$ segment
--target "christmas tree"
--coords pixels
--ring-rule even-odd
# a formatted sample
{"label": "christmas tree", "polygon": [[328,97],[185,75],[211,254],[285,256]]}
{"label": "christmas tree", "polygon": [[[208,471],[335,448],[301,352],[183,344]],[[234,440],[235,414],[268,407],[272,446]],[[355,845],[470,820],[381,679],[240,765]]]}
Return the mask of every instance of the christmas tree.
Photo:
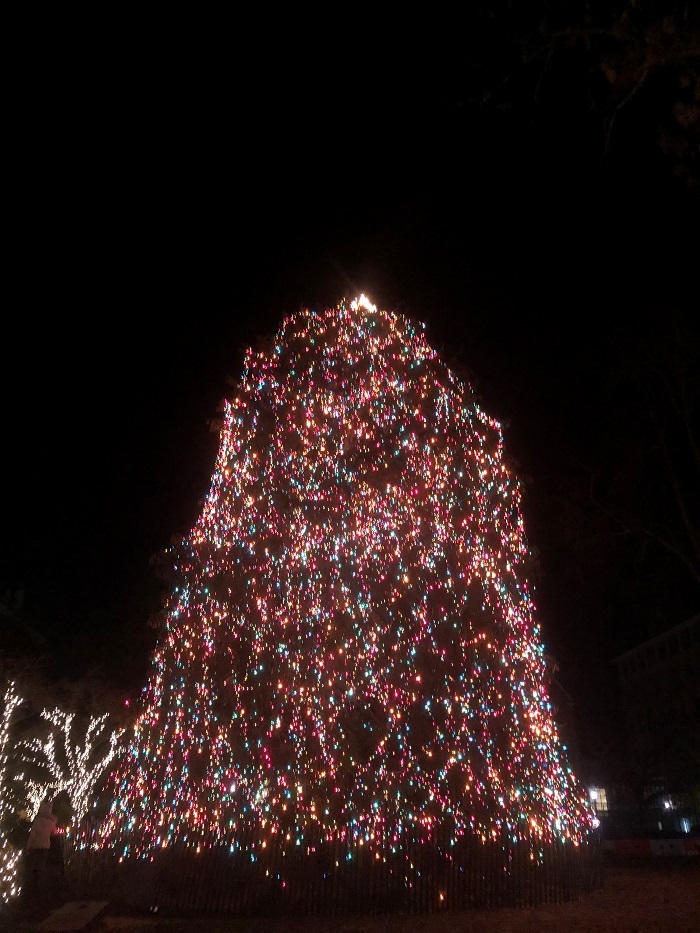
{"label": "christmas tree", "polygon": [[544,649],[527,578],[529,555],[522,519],[519,483],[506,464],[500,426],[482,410],[471,387],[457,377],[428,344],[423,329],[401,315],[377,310],[364,296],[320,313],[306,311],[287,317],[265,349],[248,353],[236,397],[224,404],[219,450],[208,494],[195,527],[169,552],[174,584],[133,734],[111,778],[115,801],[104,828],[104,840],[119,839],[130,852],[203,837],[229,839],[243,820],[256,827],[260,846],[277,834],[294,841],[313,831],[327,839],[379,839],[413,828],[426,834],[448,820],[454,832],[487,839],[503,837],[582,842],[596,820],[567,760],[547,694]]}

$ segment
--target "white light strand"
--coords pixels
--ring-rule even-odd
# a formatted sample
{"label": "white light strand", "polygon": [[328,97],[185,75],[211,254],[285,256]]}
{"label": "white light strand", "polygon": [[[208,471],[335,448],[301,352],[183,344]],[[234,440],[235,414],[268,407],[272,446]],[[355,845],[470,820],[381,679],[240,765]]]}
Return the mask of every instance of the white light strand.
{"label": "white light strand", "polygon": [[123,730],[114,730],[109,737],[109,747],[103,756],[90,765],[96,749],[105,740],[104,733],[108,714],[91,718],[82,743],[74,743],[72,733],[74,714],[64,712],[57,708],[52,711],[42,710],[41,716],[60,730],[63,736],[62,748],[66,764],[65,768],[56,756],[56,735],[52,731],[45,742],[35,738],[22,744],[27,753],[25,760],[48,771],[48,779],[43,781],[29,780],[26,789],[31,816],[35,813],[41,800],[50,793],[54,796],[65,791],[70,801],[72,809],[72,822],[77,823],[88,810],[90,798],[100,777],[115,756],[118,742]]}
{"label": "white light strand", "polygon": [[[5,690],[2,718],[0,722],[0,824],[4,823],[7,812],[10,808],[6,785],[7,746],[11,722],[14,711],[22,701],[22,697],[17,693],[13,682],[9,682]],[[18,872],[18,864],[21,852],[10,843],[6,836],[2,835],[0,839],[0,898],[3,902],[7,903],[19,894],[21,889],[17,876]]]}
{"label": "white light strand", "polygon": [[[52,797],[64,789],[64,773],[55,756],[55,738],[52,732],[43,743],[41,739],[36,738],[18,743],[18,747],[22,760],[29,766],[38,766],[48,771],[49,775],[43,775],[39,780],[32,778],[26,780],[25,789],[25,794],[27,798],[27,810],[29,819],[33,820],[43,799],[47,797]],[[26,779],[23,773],[16,778],[21,781]]]}

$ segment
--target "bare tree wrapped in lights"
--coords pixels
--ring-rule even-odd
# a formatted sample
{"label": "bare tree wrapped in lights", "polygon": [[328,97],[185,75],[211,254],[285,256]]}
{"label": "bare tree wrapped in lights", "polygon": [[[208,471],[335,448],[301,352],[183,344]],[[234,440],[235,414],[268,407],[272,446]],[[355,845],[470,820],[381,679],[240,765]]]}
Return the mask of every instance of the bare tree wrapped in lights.
{"label": "bare tree wrapped in lights", "polygon": [[18,873],[20,851],[10,843],[6,830],[10,820],[11,806],[7,780],[8,746],[10,730],[14,713],[23,701],[12,681],[5,684],[2,713],[0,717],[0,901],[9,902],[20,892],[20,884]]}
{"label": "bare tree wrapped in lights", "polygon": [[377,310],[364,296],[320,313],[308,311],[288,317],[265,350],[249,353],[236,397],[225,403],[219,450],[208,496],[194,529],[169,552],[174,581],[151,673],[130,741],[112,776],[113,807],[104,828],[104,840],[119,839],[131,852],[211,836],[229,841],[243,822],[256,824],[259,846],[278,835],[301,843],[312,830],[326,839],[356,840],[368,846],[411,829],[426,835],[448,821],[454,833],[488,840],[506,834],[580,843],[595,824],[594,814],[567,761],[547,694],[544,653],[527,578],[528,551],[520,508],[520,487],[505,463],[500,426],[481,409],[472,390],[449,369],[406,316]]}
{"label": "bare tree wrapped in lights", "polygon": [[62,740],[57,751],[55,731],[51,731],[45,740],[37,737],[19,743],[20,758],[30,767],[33,773],[17,775],[17,779],[24,782],[30,820],[34,817],[42,800],[48,795],[53,797],[65,791],[71,806],[72,821],[77,824],[86,813],[97,783],[116,754],[117,744],[122,733],[122,729],[115,729],[107,736],[105,732],[109,714],[91,717],[80,743],[75,741],[73,730],[75,713],[67,713],[55,707],[52,711],[42,710],[40,715],[61,732]]}

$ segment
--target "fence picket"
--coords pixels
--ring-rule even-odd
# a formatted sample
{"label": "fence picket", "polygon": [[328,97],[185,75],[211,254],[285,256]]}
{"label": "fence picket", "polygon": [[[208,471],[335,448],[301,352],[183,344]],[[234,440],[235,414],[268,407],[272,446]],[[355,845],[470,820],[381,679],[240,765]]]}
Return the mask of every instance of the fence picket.
{"label": "fence picket", "polygon": [[359,844],[347,836],[327,839],[315,825],[299,847],[281,833],[271,834],[262,849],[257,826],[245,820],[223,838],[219,834],[203,836],[199,842],[175,842],[151,852],[145,859],[127,855],[122,862],[113,850],[94,848],[99,829],[95,826],[65,838],[66,873],[76,890],[99,891],[134,906],[151,906],[230,916],[260,916],[272,913],[306,916],[339,916],[356,913],[388,914],[399,910],[416,913],[504,906],[530,907],[548,903],[576,900],[602,885],[601,854],[594,840],[579,846],[558,842],[545,843],[519,836],[495,841],[460,835],[449,825],[426,835],[405,829]]}

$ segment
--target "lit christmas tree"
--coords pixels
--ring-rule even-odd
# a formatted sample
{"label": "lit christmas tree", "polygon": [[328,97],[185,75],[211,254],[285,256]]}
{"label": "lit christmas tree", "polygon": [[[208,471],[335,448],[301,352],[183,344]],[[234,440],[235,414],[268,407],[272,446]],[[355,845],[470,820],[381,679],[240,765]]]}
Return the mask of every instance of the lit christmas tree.
{"label": "lit christmas tree", "polygon": [[448,821],[454,833],[476,837],[583,841],[596,819],[566,760],[547,693],[544,650],[527,579],[528,551],[520,508],[520,488],[505,462],[500,426],[479,407],[473,391],[450,370],[407,317],[377,310],[364,296],[320,313],[306,311],[287,318],[265,351],[249,351],[236,398],[225,403],[218,455],[208,496],[195,527],[171,552],[175,584],[133,734],[111,778],[115,802],[102,832],[132,852],[199,838],[231,839],[241,822],[256,826],[261,847],[278,834],[299,842],[313,830],[321,839],[382,840],[410,829],[424,835]]}

